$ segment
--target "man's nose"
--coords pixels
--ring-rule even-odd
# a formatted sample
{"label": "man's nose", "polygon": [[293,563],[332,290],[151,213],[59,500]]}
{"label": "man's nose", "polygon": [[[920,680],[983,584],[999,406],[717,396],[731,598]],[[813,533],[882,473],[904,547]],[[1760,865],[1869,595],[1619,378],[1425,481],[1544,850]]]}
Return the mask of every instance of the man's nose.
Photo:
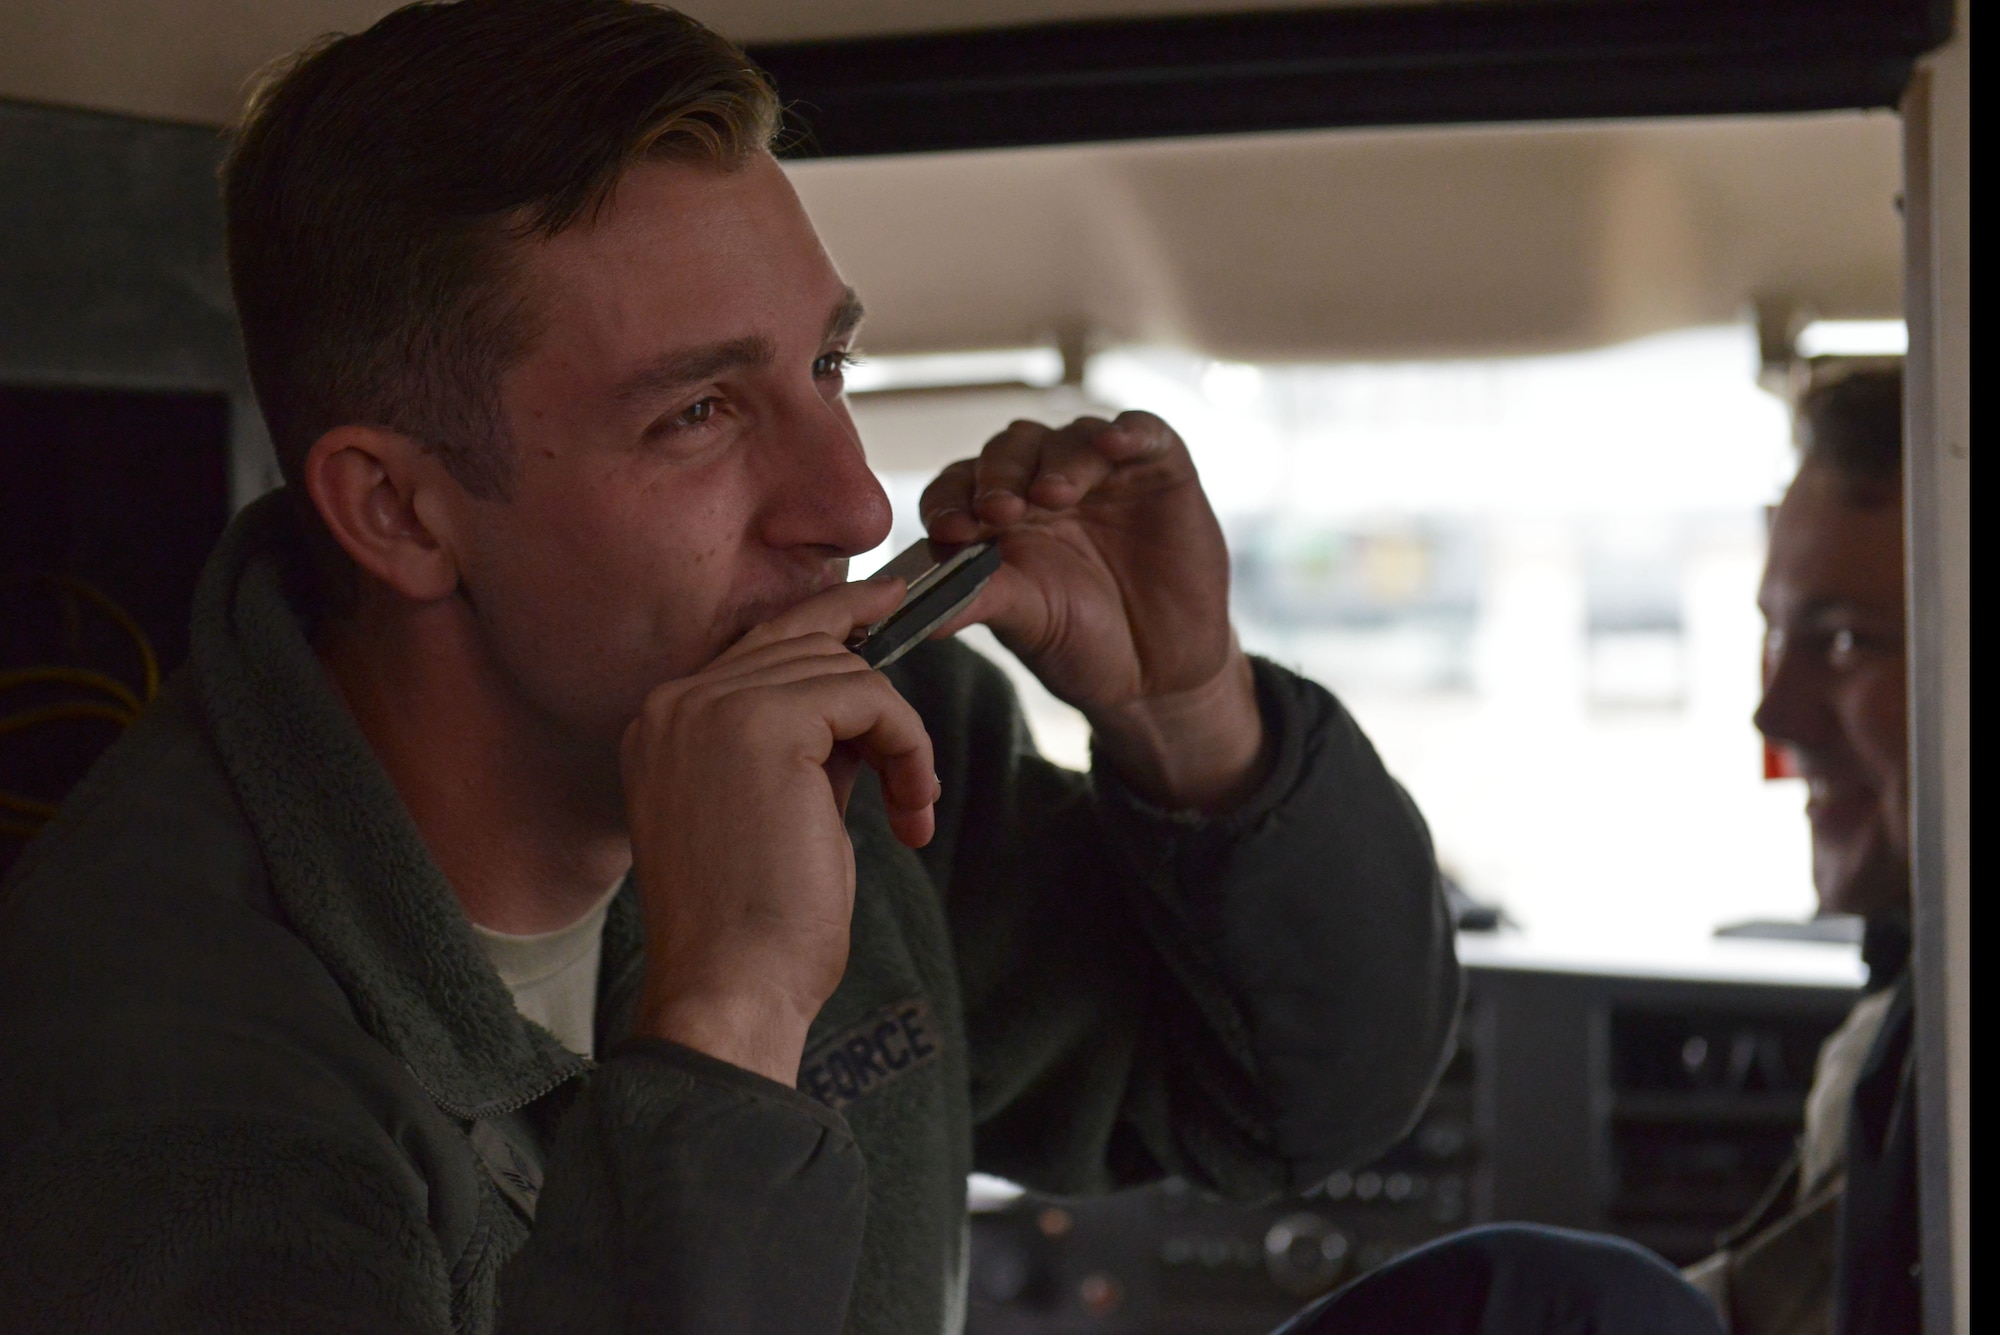
{"label": "man's nose", "polygon": [[1783,645],[1774,649],[1766,658],[1764,694],[1752,717],[1756,727],[1769,741],[1809,748],[1823,739],[1827,717],[1819,676],[1803,654],[1791,646]]}
{"label": "man's nose", "polygon": [[893,523],[889,498],[867,463],[853,424],[843,406],[817,398],[786,414],[781,424],[774,503],[766,513],[766,540],[775,546],[828,548],[842,556],[854,556],[873,549],[886,539]]}

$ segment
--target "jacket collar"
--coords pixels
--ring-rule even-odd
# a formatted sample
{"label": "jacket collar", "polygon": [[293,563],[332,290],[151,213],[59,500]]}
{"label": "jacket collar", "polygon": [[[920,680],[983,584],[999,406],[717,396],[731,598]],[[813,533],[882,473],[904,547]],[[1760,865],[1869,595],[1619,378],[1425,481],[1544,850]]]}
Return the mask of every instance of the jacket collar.
{"label": "jacket collar", "polygon": [[274,897],[350,998],[362,1026],[400,1058],[440,1107],[464,1119],[490,1116],[522,1106],[592,1065],[519,1016],[510,995],[480,951],[449,884],[432,861],[396,791],[328,680],[307,639],[305,618],[290,591],[302,588],[306,559],[287,493],[279,491],[254,502],[236,518],[211,557],[196,593],[191,626],[191,661],[211,734],[263,854]]}

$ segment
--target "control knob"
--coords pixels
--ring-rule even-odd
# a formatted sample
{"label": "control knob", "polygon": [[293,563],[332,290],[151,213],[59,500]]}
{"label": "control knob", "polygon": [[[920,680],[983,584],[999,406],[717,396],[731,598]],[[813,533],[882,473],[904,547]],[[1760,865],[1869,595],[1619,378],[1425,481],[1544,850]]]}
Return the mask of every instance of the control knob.
{"label": "control knob", "polygon": [[1273,1281],[1287,1293],[1298,1298],[1314,1297],[1331,1289],[1345,1271],[1352,1243],[1347,1234],[1322,1216],[1309,1212],[1297,1212],[1281,1218],[1270,1227],[1264,1239],[1265,1268]]}

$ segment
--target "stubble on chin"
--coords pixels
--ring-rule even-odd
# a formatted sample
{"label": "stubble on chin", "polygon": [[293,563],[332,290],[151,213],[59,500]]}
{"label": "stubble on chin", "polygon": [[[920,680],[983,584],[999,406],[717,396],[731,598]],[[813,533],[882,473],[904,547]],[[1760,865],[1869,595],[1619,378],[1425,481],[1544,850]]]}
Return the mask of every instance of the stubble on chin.
{"label": "stubble on chin", "polygon": [[1814,876],[1821,913],[1870,916],[1907,905],[1910,881],[1907,854],[1896,847],[1879,824],[1862,831],[1854,831],[1837,838],[1813,839]]}

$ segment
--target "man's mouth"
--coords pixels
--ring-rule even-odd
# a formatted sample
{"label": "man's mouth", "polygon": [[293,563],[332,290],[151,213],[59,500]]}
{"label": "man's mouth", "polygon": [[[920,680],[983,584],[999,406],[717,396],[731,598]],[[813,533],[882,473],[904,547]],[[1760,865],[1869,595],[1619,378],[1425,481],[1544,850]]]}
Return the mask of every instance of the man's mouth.
{"label": "man's mouth", "polygon": [[739,602],[719,621],[727,633],[717,651],[738,641],[744,634],[804,601],[846,581],[846,564],[845,560],[835,563],[828,563],[816,570],[797,572],[781,586]]}
{"label": "man's mouth", "polygon": [[1808,774],[1807,815],[1816,831],[1825,835],[1846,832],[1874,818],[1880,805],[1880,796],[1873,786],[1850,778]]}

